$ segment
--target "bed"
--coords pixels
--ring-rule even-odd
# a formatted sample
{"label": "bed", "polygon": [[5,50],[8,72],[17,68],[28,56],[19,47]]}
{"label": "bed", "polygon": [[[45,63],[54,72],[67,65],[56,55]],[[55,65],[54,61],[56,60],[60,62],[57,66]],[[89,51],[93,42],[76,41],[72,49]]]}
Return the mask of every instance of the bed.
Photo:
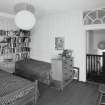
{"label": "bed", "polygon": [[14,75],[1,70],[0,71],[0,105],[35,105],[38,97],[39,91],[38,93],[37,80],[33,82],[22,78],[17,76],[14,76]]}
{"label": "bed", "polygon": [[25,61],[26,60],[17,61],[15,67],[15,74],[19,76],[21,76],[25,78],[30,78],[28,79],[36,80],[37,79],[39,81],[48,85],[50,84],[50,78],[51,68],[51,64],[46,62],[40,61],[33,59],[28,59]]}

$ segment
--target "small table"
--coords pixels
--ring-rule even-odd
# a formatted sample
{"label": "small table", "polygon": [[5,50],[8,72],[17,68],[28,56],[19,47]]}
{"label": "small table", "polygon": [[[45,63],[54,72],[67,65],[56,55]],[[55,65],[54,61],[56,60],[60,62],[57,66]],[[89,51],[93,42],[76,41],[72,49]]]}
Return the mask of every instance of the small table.
{"label": "small table", "polygon": [[99,87],[100,96],[99,101],[99,105],[105,105],[105,84],[101,84]]}

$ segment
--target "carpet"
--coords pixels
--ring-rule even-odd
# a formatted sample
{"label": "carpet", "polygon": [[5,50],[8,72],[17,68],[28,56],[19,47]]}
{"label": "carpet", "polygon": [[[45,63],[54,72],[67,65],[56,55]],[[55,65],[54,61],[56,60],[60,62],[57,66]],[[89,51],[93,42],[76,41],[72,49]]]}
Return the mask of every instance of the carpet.
{"label": "carpet", "polygon": [[67,86],[66,86],[62,92],[58,91],[56,88],[52,88],[49,86],[45,85],[41,83],[39,83],[39,86],[40,96],[36,105],[96,105],[97,103],[98,90],[98,86],[97,84],[87,83],[80,82],[76,81],[74,81],[71,83]]}

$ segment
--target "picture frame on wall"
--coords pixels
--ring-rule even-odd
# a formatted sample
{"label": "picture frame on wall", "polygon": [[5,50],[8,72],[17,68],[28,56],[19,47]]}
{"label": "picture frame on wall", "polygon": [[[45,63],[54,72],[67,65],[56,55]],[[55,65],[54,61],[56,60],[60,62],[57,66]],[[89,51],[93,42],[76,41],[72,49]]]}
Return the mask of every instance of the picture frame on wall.
{"label": "picture frame on wall", "polygon": [[55,49],[58,50],[63,50],[64,48],[64,37],[55,37]]}

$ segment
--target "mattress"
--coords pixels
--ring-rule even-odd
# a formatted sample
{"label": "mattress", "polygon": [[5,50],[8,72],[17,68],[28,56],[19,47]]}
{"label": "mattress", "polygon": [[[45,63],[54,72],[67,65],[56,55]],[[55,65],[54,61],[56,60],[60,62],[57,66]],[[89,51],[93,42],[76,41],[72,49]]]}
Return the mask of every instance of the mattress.
{"label": "mattress", "polygon": [[[8,103],[13,101],[17,99],[18,98],[20,98],[29,93],[31,93],[29,92],[33,89],[34,92],[35,85],[32,84],[34,83],[30,81],[20,77],[16,76],[14,76],[14,75],[1,70],[0,71],[0,105],[3,105],[1,104],[5,105],[5,103]],[[34,98],[34,94],[31,94],[31,98],[33,96]]]}
{"label": "mattress", "polygon": [[17,69],[29,74],[37,74],[35,73],[40,74],[38,73],[42,74],[50,71],[51,67],[51,64],[46,62],[36,60],[32,59],[28,59],[27,61],[20,61],[16,62],[16,69]]}
{"label": "mattress", "polygon": [[37,78],[38,80],[42,81],[46,80],[45,81],[49,82],[49,77],[51,69],[51,64],[46,62],[40,61],[33,59],[29,59],[26,61],[22,61],[24,60],[16,62],[16,71],[15,69],[16,74],[21,75],[25,77],[27,77],[35,79]]}

